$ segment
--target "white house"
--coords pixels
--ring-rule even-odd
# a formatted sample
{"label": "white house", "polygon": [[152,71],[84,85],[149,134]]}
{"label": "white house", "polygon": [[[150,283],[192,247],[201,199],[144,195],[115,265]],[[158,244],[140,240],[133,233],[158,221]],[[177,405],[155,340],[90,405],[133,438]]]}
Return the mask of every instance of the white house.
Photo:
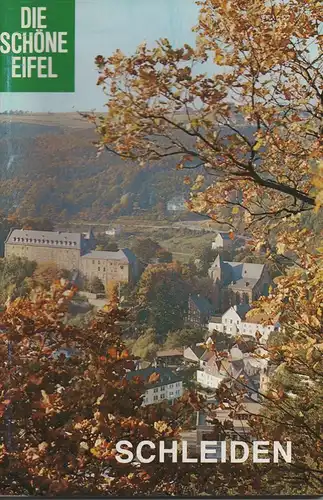
{"label": "white house", "polygon": [[173,373],[169,368],[163,367],[147,367],[149,368],[132,371],[127,373],[126,377],[128,380],[132,380],[137,377],[143,381],[145,385],[145,391],[142,405],[145,406],[151,404],[155,404],[167,400],[172,404],[175,400],[183,395],[183,385],[182,380],[178,375]]}
{"label": "white house", "polygon": [[225,378],[226,377],[222,374],[218,373],[212,373],[208,372],[205,370],[197,370],[196,375],[196,379],[198,384],[205,388],[216,389],[218,388],[220,384]]}
{"label": "white house", "polygon": [[[232,336],[239,335],[251,336],[251,337],[256,338],[256,332],[261,334],[260,342],[266,342],[271,332],[279,330],[279,324],[277,318],[273,319],[268,325],[263,323],[267,323],[266,318],[257,316],[246,318],[246,314],[250,308],[246,305],[231,306],[221,317],[211,318],[208,324],[208,329],[211,334],[214,330],[225,333]],[[212,342],[212,339],[209,338],[207,342]]]}
{"label": "white house", "polygon": [[219,231],[216,236],[213,242],[212,243],[212,249],[215,250],[221,249],[222,250],[231,250],[233,245],[233,241],[230,237],[230,233],[226,232],[221,232]]}
{"label": "white house", "polygon": [[198,384],[205,388],[216,389],[224,379],[228,377],[230,367],[226,359],[219,362],[217,357],[214,352],[210,351],[206,351],[200,360],[200,366],[196,373],[196,379]]}
{"label": "white house", "polygon": [[241,247],[241,248],[246,246],[247,237],[240,235],[235,235],[234,237],[230,237],[230,232],[221,231],[217,231],[214,241],[212,243],[212,250],[228,250],[230,251],[233,247],[238,248],[236,247]]}
{"label": "white house", "polygon": [[115,226],[117,227],[112,227],[108,228],[105,232],[106,235],[112,236],[114,237],[121,234],[121,227],[119,226]]}
{"label": "white house", "polygon": [[167,211],[170,212],[180,212],[185,211],[187,210],[185,196],[183,195],[179,195],[174,197],[167,202]]}
{"label": "white house", "polygon": [[257,401],[258,397],[258,392],[260,385],[260,379],[262,375],[267,369],[268,361],[265,356],[266,351],[260,347],[253,351],[254,341],[245,341],[234,346],[227,353],[227,357],[222,359],[214,351],[208,350],[203,356],[200,361],[200,366],[196,373],[197,382],[203,387],[211,389],[217,389],[221,383],[225,378],[234,382],[240,390],[239,384],[242,376],[250,399]]}

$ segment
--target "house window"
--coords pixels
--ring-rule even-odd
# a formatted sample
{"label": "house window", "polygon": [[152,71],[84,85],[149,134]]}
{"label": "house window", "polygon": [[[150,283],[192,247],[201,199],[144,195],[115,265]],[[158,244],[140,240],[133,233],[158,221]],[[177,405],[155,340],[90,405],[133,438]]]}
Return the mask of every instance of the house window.
{"label": "house window", "polygon": [[100,267],[98,267],[98,271],[100,272]]}
{"label": "house window", "polygon": [[158,400],[158,395],[156,395],[155,397],[154,395],[154,399],[153,397],[154,401]]}
{"label": "house window", "polygon": [[155,393],[158,392],[158,388],[156,388],[152,391]]}
{"label": "house window", "polygon": [[169,396],[173,396],[173,392],[171,392],[170,391]]}
{"label": "house window", "polygon": [[173,388],[173,384],[171,384],[170,383],[169,388]]}
{"label": "house window", "polygon": [[124,268],[124,266],[120,266],[120,269],[123,270]]}
{"label": "house window", "polygon": [[247,420],[249,419],[249,415],[247,414],[238,414],[237,417],[239,420]]}
{"label": "house window", "polygon": [[95,264],[95,262],[96,261],[92,260],[92,264]]}

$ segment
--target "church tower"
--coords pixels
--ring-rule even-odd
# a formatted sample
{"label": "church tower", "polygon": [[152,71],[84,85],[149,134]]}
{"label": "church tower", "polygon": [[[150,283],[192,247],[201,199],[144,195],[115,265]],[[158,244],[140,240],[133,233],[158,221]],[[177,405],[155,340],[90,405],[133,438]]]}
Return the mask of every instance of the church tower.
{"label": "church tower", "polygon": [[223,261],[222,256],[218,255],[209,270],[208,273],[213,282],[213,289],[211,299],[214,306],[217,312],[222,312],[222,308],[221,306],[222,302],[221,298],[222,294],[222,282],[224,277],[223,274]]}
{"label": "church tower", "polygon": [[209,270],[209,275],[215,284],[219,282],[221,283],[223,279],[223,259],[218,253],[218,255]]}

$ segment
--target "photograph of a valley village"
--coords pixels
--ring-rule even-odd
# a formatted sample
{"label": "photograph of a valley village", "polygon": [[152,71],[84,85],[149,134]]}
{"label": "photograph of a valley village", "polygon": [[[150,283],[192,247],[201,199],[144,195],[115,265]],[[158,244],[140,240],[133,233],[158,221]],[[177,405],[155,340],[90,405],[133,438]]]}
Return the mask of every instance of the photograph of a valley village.
{"label": "photograph of a valley village", "polygon": [[[74,94],[14,94],[1,96],[0,123],[0,362],[0,495],[50,496],[209,496],[318,495],[323,493],[323,309],[322,18],[321,4],[315,0],[162,0],[154,3],[146,0],[76,0],[76,90]],[[131,442],[134,460],[122,462],[119,441]],[[273,443],[281,443],[280,460],[275,460]],[[286,443],[291,442],[291,460],[282,459],[288,454]],[[222,441],[226,441],[227,459],[223,459]],[[164,452],[155,460],[161,441]],[[141,443],[154,442],[155,450]],[[204,440],[213,444],[207,452]]]}

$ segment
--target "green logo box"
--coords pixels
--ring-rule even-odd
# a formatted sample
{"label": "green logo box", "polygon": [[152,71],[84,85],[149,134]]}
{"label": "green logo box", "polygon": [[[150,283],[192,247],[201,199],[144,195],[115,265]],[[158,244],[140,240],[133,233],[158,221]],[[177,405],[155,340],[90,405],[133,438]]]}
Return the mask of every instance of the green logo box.
{"label": "green logo box", "polygon": [[75,92],[75,0],[0,0],[0,92]]}

